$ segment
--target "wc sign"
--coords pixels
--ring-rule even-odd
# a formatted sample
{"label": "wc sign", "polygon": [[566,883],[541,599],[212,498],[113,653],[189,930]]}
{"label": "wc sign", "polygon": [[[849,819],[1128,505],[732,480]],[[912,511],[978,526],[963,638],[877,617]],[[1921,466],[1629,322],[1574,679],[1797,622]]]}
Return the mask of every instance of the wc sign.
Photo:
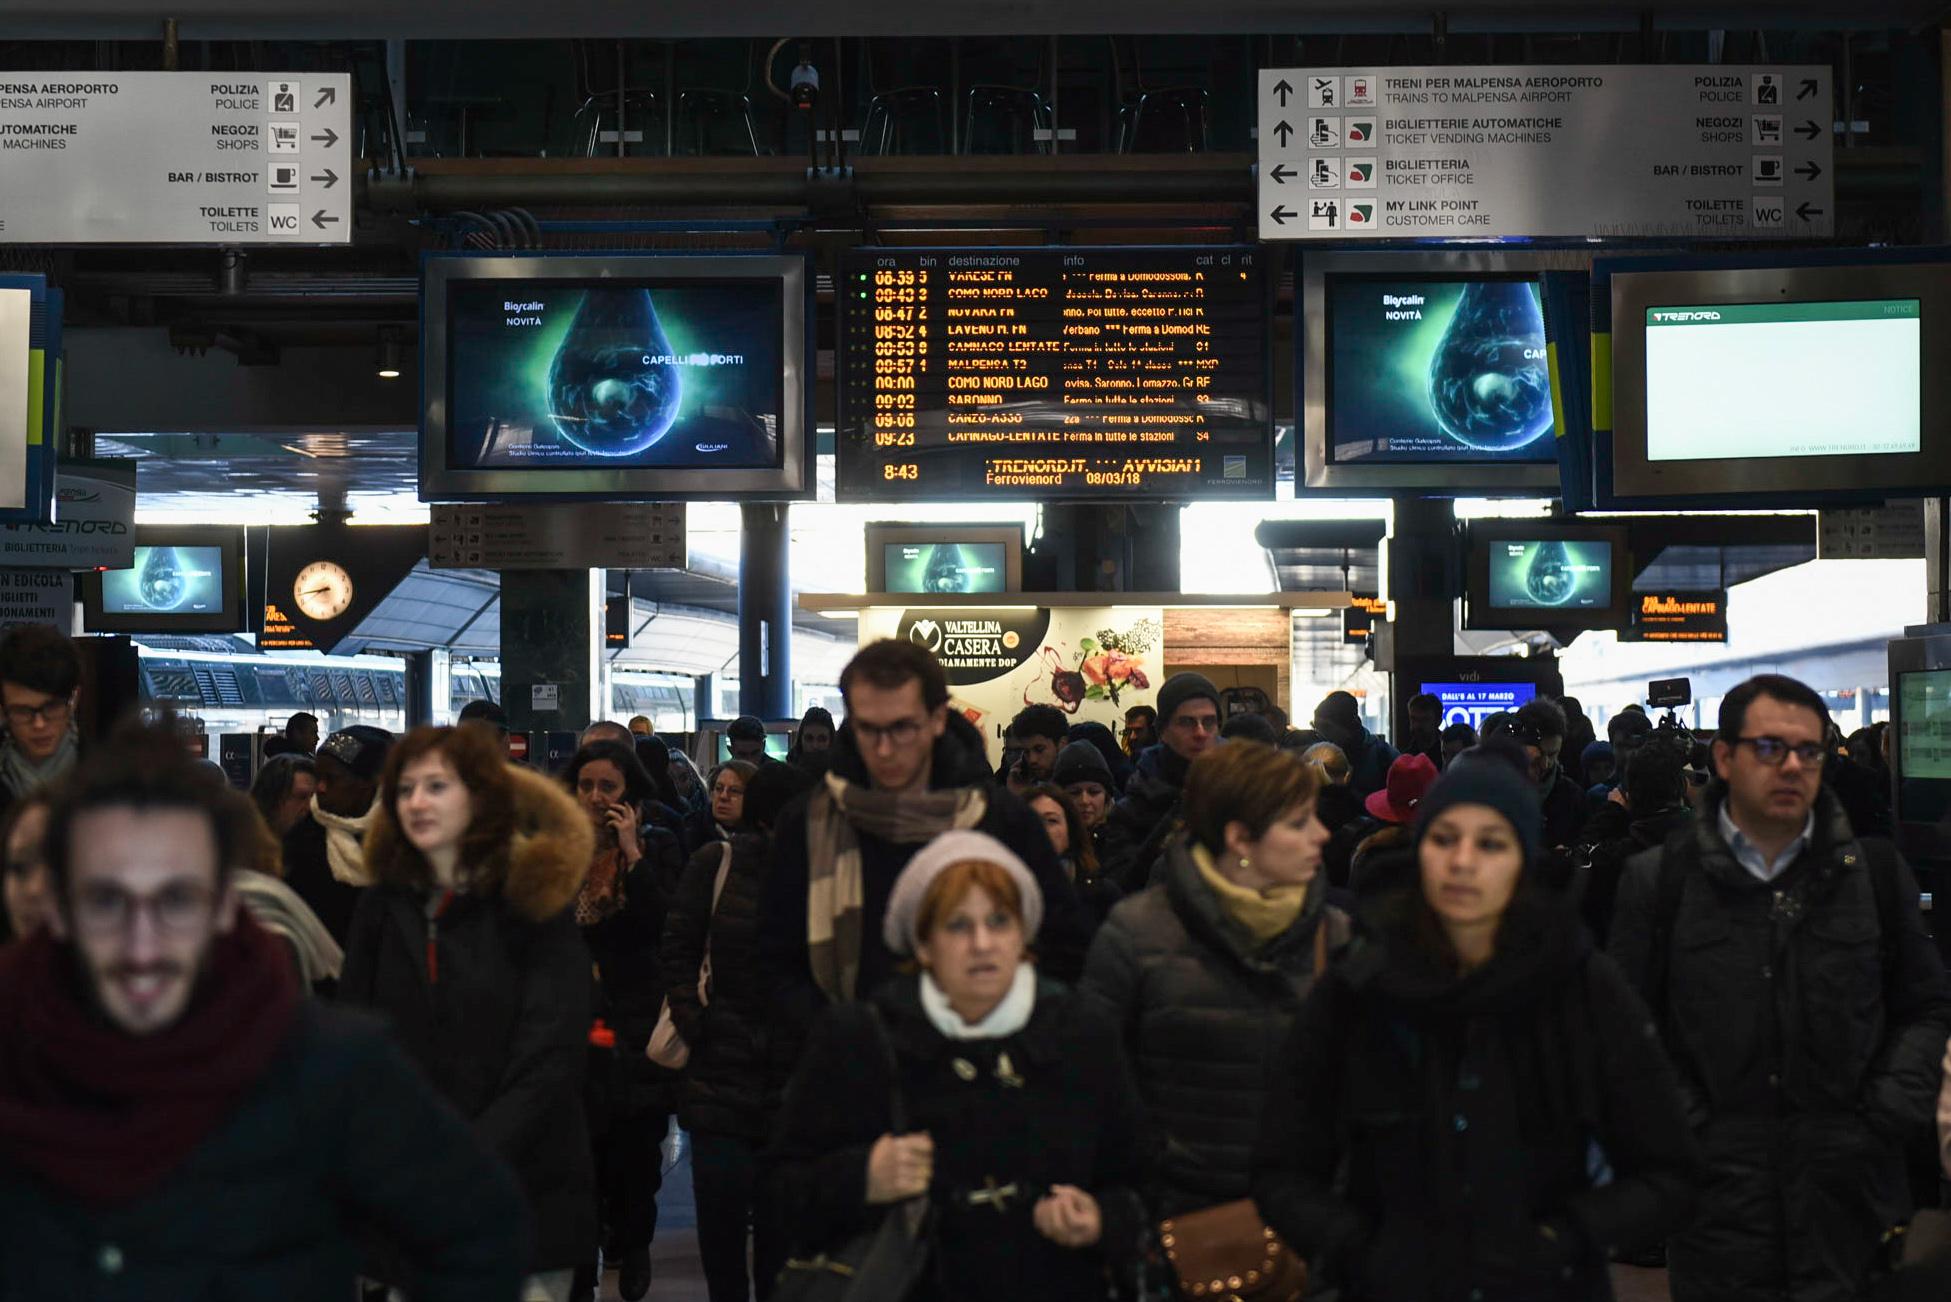
{"label": "wc sign", "polygon": [[292,237],[298,236],[302,230],[302,217],[301,206],[296,204],[268,204],[266,208],[268,221],[268,228],[273,235]]}

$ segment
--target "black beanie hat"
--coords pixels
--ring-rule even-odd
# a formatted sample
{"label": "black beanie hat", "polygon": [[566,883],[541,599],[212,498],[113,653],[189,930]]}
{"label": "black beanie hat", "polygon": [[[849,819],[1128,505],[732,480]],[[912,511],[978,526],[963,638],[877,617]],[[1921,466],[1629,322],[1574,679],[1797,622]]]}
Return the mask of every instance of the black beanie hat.
{"label": "black beanie hat", "polygon": [[1537,859],[1542,838],[1542,811],[1540,797],[1533,783],[1506,764],[1494,758],[1459,757],[1419,803],[1415,827],[1416,839],[1419,845],[1433,819],[1447,808],[1468,804],[1484,805],[1498,812],[1511,824],[1522,845],[1527,867]]}
{"label": "black beanie hat", "polygon": [[1054,767],[1052,781],[1059,787],[1067,787],[1073,783],[1089,781],[1097,783],[1110,792],[1115,790],[1114,780],[1108,764],[1099,750],[1088,741],[1073,741],[1062,748]]}
{"label": "black beanie hat", "polygon": [[1216,711],[1222,707],[1218,689],[1205,676],[1191,672],[1182,672],[1167,679],[1159,691],[1157,699],[1158,722],[1161,728],[1167,727],[1178,710],[1189,701],[1201,698],[1212,700]]}
{"label": "black beanie hat", "polygon": [[334,732],[320,748],[319,755],[327,755],[343,764],[359,778],[369,781],[377,778],[396,739],[390,731],[368,725],[354,725]]}

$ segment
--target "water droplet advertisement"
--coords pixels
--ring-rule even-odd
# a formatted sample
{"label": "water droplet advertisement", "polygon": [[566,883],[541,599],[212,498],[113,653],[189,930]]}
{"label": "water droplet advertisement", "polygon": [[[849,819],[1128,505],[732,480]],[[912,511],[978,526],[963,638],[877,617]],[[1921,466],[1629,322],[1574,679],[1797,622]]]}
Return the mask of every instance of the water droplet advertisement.
{"label": "water droplet advertisement", "polygon": [[220,610],[224,603],[224,580],[221,548],[160,545],[136,547],[133,567],[102,574],[104,611],[115,614],[146,614],[199,613]]}
{"label": "water droplet advertisement", "polygon": [[1489,571],[1489,605],[1495,609],[1581,610],[1608,606],[1612,599],[1612,551],[1606,543],[1550,539],[1537,541],[1498,541],[1491,544]]}

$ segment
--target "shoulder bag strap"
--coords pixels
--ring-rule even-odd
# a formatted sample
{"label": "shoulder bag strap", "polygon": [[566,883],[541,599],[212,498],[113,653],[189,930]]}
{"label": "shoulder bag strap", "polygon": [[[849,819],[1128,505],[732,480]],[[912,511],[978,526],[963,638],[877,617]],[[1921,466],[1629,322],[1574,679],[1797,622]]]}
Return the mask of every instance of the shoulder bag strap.
{"label": "shoulder bag strap", "polygon": [[717,873],[713,889],[711,913],[707,916],[706,935],[700,967],[698,990],[701,1003],[708,1004],[711,976],[711,933],[717,907],[727,881],[733,858],[732,844],[728,841],[723,846],[721,863]]}

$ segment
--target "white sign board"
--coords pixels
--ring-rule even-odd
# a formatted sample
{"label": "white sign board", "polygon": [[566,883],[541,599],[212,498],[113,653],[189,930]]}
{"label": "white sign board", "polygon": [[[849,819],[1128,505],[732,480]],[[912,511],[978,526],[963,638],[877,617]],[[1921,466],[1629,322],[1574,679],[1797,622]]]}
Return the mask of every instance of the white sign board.
{"label": "white sign board", "polygon": [[0,526],[0,565],[85,570],[129,569],[134,563],[133,519],[136,495],[136,472],[133,461],[116,464],[61,465],[57,469],[54,523]]}
{"label": "white sign board", "polygon": [[0,568],[0,628],[23,624],[49,624],[65,633],[71,630],[73,623],[73,576],[65,570]]}
{"label": "white sign board", "polygon": [[1827,67],[1593,65],[1261,70],[1258,101],[1259,229],[1262,240],[1309,240],[1534,237],[1808,239],[1834,234],[1831,74]]}
{"label": "white sign board", "polygon": [[18,510],[26,506],[31,345],[30,324],[32,293],[25,289],[0,289],[0,509]]}
{"label": "white sign board", "polygon": [[535,712],[557,712],[560,708],[560,685],[551,683],[531,684],[531,709]]}
{"label": "white sign board", "polygon": [[130,72],[0,72],[0,243],[337,244],[351,243],[352,115],[349,73],[290,74]]}
{"label": "white sign board", "polygon": [[434,505],[431,511],[429,559],[432,568],[535,569],[684,569],[687,562],[687,513],[682,503],[603,503],[591,504]]}
{"label": "white sign board", "polygon": [[1818,523],[1818,559],[1923,559],[1926,555],[1925,521],[1922,501],[1906,501],[1875,508],[1820,511]]}

